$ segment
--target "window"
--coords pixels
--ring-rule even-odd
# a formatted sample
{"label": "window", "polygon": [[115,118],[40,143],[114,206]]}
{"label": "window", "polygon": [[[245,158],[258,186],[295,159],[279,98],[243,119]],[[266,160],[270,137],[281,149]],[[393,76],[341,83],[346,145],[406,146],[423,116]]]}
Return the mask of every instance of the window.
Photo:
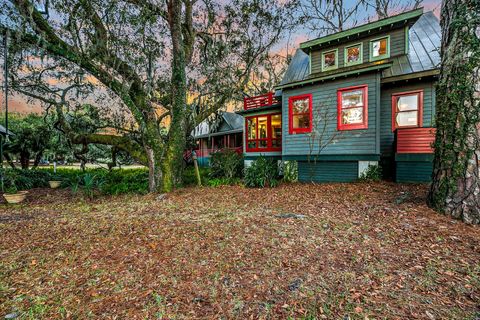
{"label": "window", "polygon": [[344,62],[345,66],[348,66],[360,64],[363,62],[363,47],[362,43],[354,45],[346,47],[345,46],[344,58]]}
{"label": "window", "polygon": [[281,151],[281,114],[275,114],[273,115],[267,115],[247,117],[246,120],[246,152],[260,151]]}
{"label": "window", "polygon": [[393,94],[392,97],[392,130],[399,128],[418,127],[422,126],[423,98],[423,91],[419,90],[420,91],[415,91]]}
{"label": "window", "polygon": [[338,67],[338,49],[337,49],[325,52],[322,53],[322,71],[326,71],[330,70],[335,69]]}
{"label": "window", "polygon": [[337,92],[337,130],[343,130],[364,129],[368,128],[368,88],[366,84],[361,86],[358,86],[340,89]]}
{"label": "window", "polygon": [[307,94],[305,95],[295,96],[289,98],[289,133],[291,134],[304,133],[311,132],[312,118],[312,94]]}
{"label": "window", "polygon": [[384,59],[389,57],[390,55],[390,38],[389,36],[377,39],[375,39],[370,41],[370,61],[372,61]]}

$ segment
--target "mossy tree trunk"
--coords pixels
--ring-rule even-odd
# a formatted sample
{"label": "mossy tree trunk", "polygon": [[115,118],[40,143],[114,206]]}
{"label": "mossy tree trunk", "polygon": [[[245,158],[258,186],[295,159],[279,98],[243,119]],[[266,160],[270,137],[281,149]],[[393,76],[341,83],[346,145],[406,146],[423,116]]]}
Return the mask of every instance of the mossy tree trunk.
{"label": "mossy tree trunk", "polygon": [[185,150],[186,138],[186,63],[185,43],[182,32],[182,1],[171,0],[167,2],[168,10],[168,20],[172,44],[172,58],[171,67],[172,71],[171,80],[171,123],[168,135],[168,139],[162,166],[163,177],[162,184],[162,190],[166,192],[171,191],[181,180],[183,169],[183,151]]}
{"label": "mossy tree trunk", "polygon": [[441,73],[437,88],[436,107],[436,132],[433,180],[428,198],[429,205],[436,210],[460,219],[468,223],[480,223],[480,75],[480,0],[447,0],[443,2],[441,17],[442,34],[441,57]]}

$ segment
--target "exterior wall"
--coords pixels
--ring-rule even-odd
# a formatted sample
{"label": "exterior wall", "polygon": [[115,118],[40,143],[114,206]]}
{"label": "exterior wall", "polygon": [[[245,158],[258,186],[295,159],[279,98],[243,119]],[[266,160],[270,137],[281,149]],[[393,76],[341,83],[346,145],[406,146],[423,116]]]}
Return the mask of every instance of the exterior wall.
{"label": "exterior wall", "polygon": [[433,154],[396,154],[396,168],[395,181],[403,183],[408,182],[418,183],[425,182],[430,182],[433,169]]}
{"label": "exterior wall", "polygon": [[338,48],[338,72],[344,65],[344,48],[359,43],[363,43],[363,63],[369,62],[370,40],[385,36],[390,35],[390,57],[401,55],[406,53],[406,42],[405,35],[406,33],[404,28],[401,28],[385,33],[376,34],[366,38],[337,45],[326,47],[319,50],[312,51],[311,56],[311,73],[315,73],[322,72],[321,67],[321,62],[322,52],[329,51]]}
{"label": "exterior wall", "polygon": [[[333,142],[326,147],[321,153],[321,155],[372,155],[380,153],[379,144],[379,130],[377,135],[377,104],[379,104],[380,95],[378,91],[380,87],[380,73],[371,73],[355,77],[345,78],[338,80],[292,89],[284,89],[282,100],[282,128],[283,132],[282,141],[282,156],[308,155],[311,149],[309,143],[311,139],[309,134],[289,134],[289,121],[288,117],[289,101],[289,97],[298,95],[312,93],[313,128],[317,127],[319,131],[323,128],[324,122],[318,120],[320,115],[327,111],[331,119],[327,124],[327,128],[325,137],[330,137],[333,133],[338,135]],[[365,84],[368,85],[368,129],[343,131],[337,131],[337,89]],[[318,140],[313,150],[318,150]]]}
{"label": "exterior wall", "polygon": [[392,94],[422,89],[424,90],[423,99],[423,127],[432,127],[434,123],[435,105],[435,95],[434,82],[429,81],[427,82],[421,82],[405,85],[406,84],[398,85],[393,84],[386,87],[382,87],[381,98],[380,139],[382,156],[393,156],[394,152],[393,148],[394,138],[394,133],[392,130]]}
{"label": "exterior wall", "polygon": [[298,161],[298,180],[301,182],[352,182],[358,179],[358,161],[319,161],[315,163],[312,162]]}

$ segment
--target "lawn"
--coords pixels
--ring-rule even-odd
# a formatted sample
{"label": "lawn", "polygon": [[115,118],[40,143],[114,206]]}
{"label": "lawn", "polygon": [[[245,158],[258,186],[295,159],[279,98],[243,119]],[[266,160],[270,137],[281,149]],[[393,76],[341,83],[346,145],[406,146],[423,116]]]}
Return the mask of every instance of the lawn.
{"label": "lawn", "polygon": [[9,314],[26,319],[338,319],[476,319],[480,301],[480,229],[435,213],[423,205],[427,186],[384,183],[311,185],[293,184],[263,190],[234,187],[180,189],[164,197],[159,195],[104,197],[91,201],[71,196],[67,190],[34,190],[27,205],[17,206],[0,205],[0,319]]}

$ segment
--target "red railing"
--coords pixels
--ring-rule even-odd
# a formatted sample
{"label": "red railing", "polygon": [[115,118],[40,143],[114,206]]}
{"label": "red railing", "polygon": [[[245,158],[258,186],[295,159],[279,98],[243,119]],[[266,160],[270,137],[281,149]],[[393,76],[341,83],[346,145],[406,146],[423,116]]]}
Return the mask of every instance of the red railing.
{"label": "red railing", "polygon": [[268,106],[270,106],[279,102],[274,96],[274,95],[273,91],[269,93],[253,97],[244,98],[244,110],[246,110],[263,107]]}
{"label": "red railing", "polygon": [[210,154],[218,151],[225,150],[230,149],[228,150],[233,150],[238,153],[243,153],[243,147],[232,147],[230,148],[224,148],[220,149],[216,148],[212,149],[194,150],[198,158],[199,157],[206,157],[210,155]]}
{"label": "red railing", "polygon": [[433,146],[432,146],[435,139],[435,128],[407,128],[403,129],[396,129],[396,153],[433,153],[434,151]]}

